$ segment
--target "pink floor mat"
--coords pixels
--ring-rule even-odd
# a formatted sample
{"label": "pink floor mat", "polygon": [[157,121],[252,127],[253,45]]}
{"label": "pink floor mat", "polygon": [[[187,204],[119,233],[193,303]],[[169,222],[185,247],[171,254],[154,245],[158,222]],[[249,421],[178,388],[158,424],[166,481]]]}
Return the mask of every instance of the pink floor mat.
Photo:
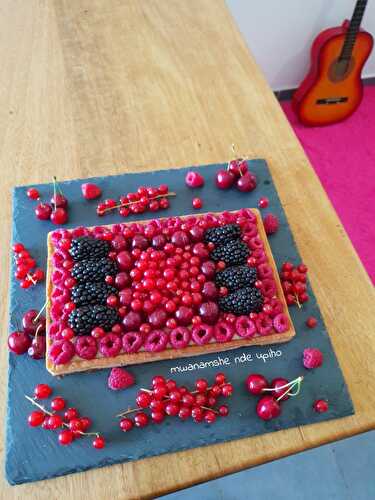
{"label": "pink floor mat", "polygon": [[341,123],[325,127],[307,128],[300,124],[291,108],[290,102],[283,102],[282,106],[314,169],[326,191],[374,285],[375,283],[375,86],[366,86],[364,94],[364,98],[359,108],[352,117]]}

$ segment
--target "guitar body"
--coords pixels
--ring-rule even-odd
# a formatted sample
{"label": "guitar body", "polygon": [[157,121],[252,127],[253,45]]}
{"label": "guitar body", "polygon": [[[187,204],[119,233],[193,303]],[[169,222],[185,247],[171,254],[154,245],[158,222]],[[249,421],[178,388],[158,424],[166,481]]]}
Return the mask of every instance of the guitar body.
{"label": "guitar body", "polygon": [[363,90],[361,79],[361,71],[372,50],[373,44],[373,37],[363,30],[357,33],[351,56],[349,61],[338,61],[348,30],[349,22],[345,21],[342,26],[328,29],[322,32],[314,41],[311,51],[311,66],[309,72],[293,96],[292,105],[300,121],[304,124],[310,126],[319,126],[326,125],[341,121],[350,116],[357,108],[362,100]]}

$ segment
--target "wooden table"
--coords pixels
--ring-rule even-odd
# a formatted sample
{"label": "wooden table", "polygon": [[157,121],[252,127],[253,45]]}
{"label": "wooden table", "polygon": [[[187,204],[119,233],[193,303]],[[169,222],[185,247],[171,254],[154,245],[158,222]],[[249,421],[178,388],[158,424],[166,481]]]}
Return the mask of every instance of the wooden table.
{"label": "wooden table", "polygon": [[[148,497],[168,492],[373,428],[375,420],[375,340],[374,290],[345,232],[276,100],[249,52],[222,0],[142,0],[27,0],[3,0],[1,10],[0,154],[2,193],[1,295],[3,303],[7,301],[11,209],[10,190],[15,184],[49,182],[54,174],[63,179],[225,161],[232,157],[230,146],[234,142],[239,153],[267,159],[300,251],[310,270],[311,280],[354,401],[357,414],[353,417],[150,459],[106,468],[23,486],[9,487],[1,476],[1,498],[50,498],[116,499]],[[5,336],[7,329],[7,311],[2,307],[1,370],[4,382],[7,355]],[[0,387],[3,420],[5,416],[6,387],[3,381]],[[4,437],[1,433],[0,446],[4,449]]]}

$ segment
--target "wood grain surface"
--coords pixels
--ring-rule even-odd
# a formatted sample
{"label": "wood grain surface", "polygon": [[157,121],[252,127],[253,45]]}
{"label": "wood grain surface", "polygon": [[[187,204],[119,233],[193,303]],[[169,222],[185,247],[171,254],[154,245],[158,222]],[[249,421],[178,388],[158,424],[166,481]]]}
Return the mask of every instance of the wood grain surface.
{"label": "wood grain surface", "polygon": [[[12,186],[25,183],[49,182],[54,174],[63,179],[224,161],[232,157],[230,145],[235,142],[239,154],[266,158],[271,170],[299,249],[310,270],[311,280],[355,405],[356,414],[352,417],[183,452],[105,468],[37,483],[10,487],[1,475],[0,494],[3,499],[123,499],[148,498],[373,428],[375,421],[375,392],[372,387],[375,374],[375,339],[374,290],[344,230],[279,106],[247,48],[222,0],[142,0],[27,0],[2,0],[0,21],[0,105],[0,150],[2,206],[1,257],[2,338],[0,363],[3,382],[0,386],[1,417],[5,420],[7,352],[6,344],[8,279],[11,206],[10,191]],[[3,426],[1,426],[0,447],[4,450]]]}

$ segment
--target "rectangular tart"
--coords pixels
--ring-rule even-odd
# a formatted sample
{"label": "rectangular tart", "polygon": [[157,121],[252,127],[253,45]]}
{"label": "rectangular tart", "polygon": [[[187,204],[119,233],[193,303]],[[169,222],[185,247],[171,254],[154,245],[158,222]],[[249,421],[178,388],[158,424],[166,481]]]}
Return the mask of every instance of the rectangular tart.
{"label": "rectangular tart", "polygon": [[[251,208],[230,212],[223,212],[212,214],[202,214],[141,221],[101,226],[94,228],[79,228],[68,230],[60,230],[49,233],[47,241],[48,249],[47,280],[46,292],[48,303],[46,310],[47,328],[47,345],[46,368],[52,375],[60,375],[89,370],[137,364],[168,359],[174,359],[219,352],[256,345],[265,345],[286,342],[294,338],[295,332],[284,297],[278,273],[259,211]],[[65,240],[86,236],[111,241],[109,233],[117,235],[122,233],[125,228],[143,227],[154,224],[162,225],[172,221],[179,220],[188,227],[196,225],[207,217],[211,218],[211,224],[233,223],[241,225],[241,239],[244,238],[251,254],[255,255],[253,265],[257,268],[258,280],[269,283],[267,289],[260,288],[264,300],[266,295],[276,308],[276,313],[269,316],[264,331],[259,332],[256,319],[251,320],[256,329],[256,333],[250,333],[245,337],[238,334],[235,318],[231,315],[235,332],[228,341],[224,341],[216,327],[217,323],[212,325],[213,332],[217,332],[203,345],[193,341],[192,335],[186,347],[180,348],[173,347],[170,342],[161,350],[147,349],[146,341],[136,352],[125,352],[124,347],[115,355],[109,355],[107,351],[101,349],[100,344],[104,340],[96,339],[97,351],[94,357],[90,345],[94,344],[89,332],[82,335],[76,335],[68,340],[61,336],[63,329],[69,327],[69,318],[64,303],[68,302],[68,308],[73,304],[70,298],[71,290],[63,285],[71,273],[73,261],[63,266],[64,260],[70,261],[71,257]],[[284,328],[275,328],[275,316],[283,317]],[[171,333],[171,328],[157,328],[163,338]],[[173,299],[174,292],[165,289],[158,291]],[[123,337],[126,333],[126,329],[117,335],[123,345]],[[82,352],[77,353],[76,341],[83,346]],[[227,312],[220,312],[220,320],[228,316]],[[191,332],[194,327],[190,324],[185,326]],[[127,288],[132,288],[135,282],[131,282]],[[271,329],[267,325],[270,321],[273,325]],[[116,263],[116,254],[111,256]],[[142,333],[143,337],[147,337],[147,333]],[[168,241],[171,236],[166,236]]]}

